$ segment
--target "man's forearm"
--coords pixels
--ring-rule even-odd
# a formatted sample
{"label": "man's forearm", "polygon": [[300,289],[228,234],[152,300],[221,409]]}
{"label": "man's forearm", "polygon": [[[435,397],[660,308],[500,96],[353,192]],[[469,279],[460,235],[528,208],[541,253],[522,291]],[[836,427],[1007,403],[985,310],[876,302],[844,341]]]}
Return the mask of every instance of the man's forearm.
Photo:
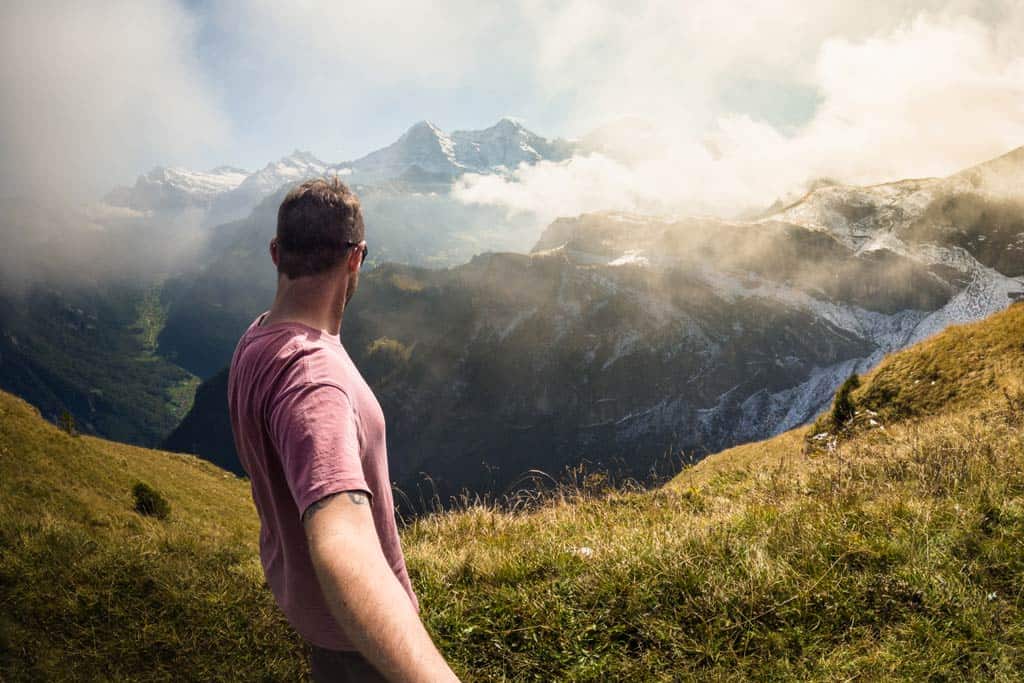
{"label": "man's forearm", "polygon": [[320,584],[332,613],[356,647],[388,680],[434,682],[458,680],[432,642],[408,596],[384,557],[374,531],[358,527],[350,528],[343,533],[320,533],[310,537],[310,551]]}

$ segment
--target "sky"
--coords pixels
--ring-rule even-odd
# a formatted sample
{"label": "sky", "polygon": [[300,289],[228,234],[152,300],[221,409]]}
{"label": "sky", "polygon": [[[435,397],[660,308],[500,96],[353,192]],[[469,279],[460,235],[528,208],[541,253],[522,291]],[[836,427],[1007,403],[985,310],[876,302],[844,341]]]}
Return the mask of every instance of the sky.
{"label": "sky", "polygon": [[465,201],[505,204],[510,209],[555,214],[600,207],[609,195],[625,207],[712,210],[776,197],[815,177],[828,176],[852,182],[876,182],[902,176],[948,173],[1024,144],[1024,3],[1005,0],[732,1],[706,0],[636,3],[529,0],[420,2],[383,0],[374,3],[242,0],[115,0],[87,4],[65,0],[7,0],[0,9],[0,186],[5,194],[59,193],[76,198],[96,197],[158,164],[203,169],[225,164],[253,170],[298,148],[331,162],[352,159],[391,142],[416,121],[427,119],[446,130],[487,127],[508,114],[544,136],[577,137],[625,117],[640,117],[658,129],[650,139],[619,142],[645,146],[642,162],[628,166],[600,156],[525,169],[512,179],[466,178],[457,191]]}

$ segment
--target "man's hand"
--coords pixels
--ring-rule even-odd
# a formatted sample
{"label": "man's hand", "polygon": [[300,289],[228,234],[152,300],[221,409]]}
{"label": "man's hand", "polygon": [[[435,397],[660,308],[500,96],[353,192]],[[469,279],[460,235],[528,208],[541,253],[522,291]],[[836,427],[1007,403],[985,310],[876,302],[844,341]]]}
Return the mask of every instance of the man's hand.
{"label": "man's hand", "polygon": [[458,680],[432,642],[407,594],[384,557],[376,531],[367,494],[362,491],[347,491],[329,496],[308,506],[303,519],[312,561],[325,597],[333,615],[362,654],[387,678],[392,681],[433,683]]}

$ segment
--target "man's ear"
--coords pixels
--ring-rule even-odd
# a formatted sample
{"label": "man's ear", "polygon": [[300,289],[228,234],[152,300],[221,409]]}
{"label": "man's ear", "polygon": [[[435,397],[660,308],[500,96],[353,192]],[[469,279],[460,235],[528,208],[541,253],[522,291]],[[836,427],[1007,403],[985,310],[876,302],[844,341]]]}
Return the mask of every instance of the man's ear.
{"label": "man's ear", "polygon": [[347,264],[349,272],[355,272],[359,270],[362,263],[362,249],[358,247],[348,249]]}
{"label": "man's ear", "polygon": [[279,250],[279,246],[276,236],[270,240],[269,247],[269,252],[273,263],[275,267],[279,266],[280,254]]}

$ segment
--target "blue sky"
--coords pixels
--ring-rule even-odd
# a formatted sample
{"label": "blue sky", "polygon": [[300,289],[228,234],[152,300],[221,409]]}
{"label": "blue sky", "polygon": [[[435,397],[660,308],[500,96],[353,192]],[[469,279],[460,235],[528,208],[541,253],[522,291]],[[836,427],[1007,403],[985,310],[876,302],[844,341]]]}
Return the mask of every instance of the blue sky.
{"label": "blue sky", "polygon": [[[375,59],[358,48],[347,47],[340,37],[329,62],[314,60],[298,64],[259,50],[263,27],[250,26],[244,34],[221,4],[190,1],[187,5],[199,22],[195,46],[203,74],[218,94],[232,125],[232,139],[221,162],[254,168],[294,149],[306,149],[331,162],[354,158],[392,142],[412,124],[425,118],[448,130],[485,127],[505,115],[521,117],[540,132],[551,136],[574,134],[564,126],[571,92],[543,98],[534,97],[537,87],[532,74],[519,62],[492,63],[471,78],[435,78],[411,73],[406,79],[391,73],[383,82],[369,65]],[[430,60],[430,56],[402,55],[400,59]],[[358,5],[350,5],[353,16],[362,13]],[[300,35],[279,38],[283,44]],[[273,11],[263,18],[273,23]],[[379,46],[385,54],[389,47]]]}
{"label": "blue sky", "polygon": [[[446,130],[487,127],[503,116],[516,116],[537,132],[549,136],[574,137],[588,132],[573,115],[587,97],[590,80],[601,81],[603,74],[599,64],[576,82],[547,88],[535,65],[535,27],[521,11],[502,12],[503,51],[496,55],[485,42],[465,72],[438,79],[431,71],[382,81],[367,64],[376,58],[346,45],[341,35],[328,63],[295,64],[260,51],[259,29],[251,26],[244,33],[222,4],[192,0],[184,5],[197,20],[194,48],[205,77],[220,99],[232,125],[232,141],[219,159],[207,158],[204,163],[222,162],[252,168],[296,148],[309,150],[330,161],[350,159],[390,143],[413,123],[426,118]],[[713,92],[700,94],[703,107],[710,98],[717,113],[740,113],[759,118],[788,131],[810,120],[821,99],[815,87],[777,74],[763,79],[754,63],[749,70],[741,63],[713,85]],[[431,54],[401,54],[395,60],[431,61]],[[475,45],[471,21],[456,35]],[[599,111],[583,120],[586,127],[607,122]],[[644,116],[626,104],[612,116]],[[613,55],[616,45],[598,43],[590,49]],[[361,9],[352,5],[353,20],[358,22]],[[386,54],[390,47],[385,39],[378,49]],[[445,21],[460,22],[455,14]],[[337,97],[339,89],[350,95]],[[290,37],[278,36],[286,44]]]}

